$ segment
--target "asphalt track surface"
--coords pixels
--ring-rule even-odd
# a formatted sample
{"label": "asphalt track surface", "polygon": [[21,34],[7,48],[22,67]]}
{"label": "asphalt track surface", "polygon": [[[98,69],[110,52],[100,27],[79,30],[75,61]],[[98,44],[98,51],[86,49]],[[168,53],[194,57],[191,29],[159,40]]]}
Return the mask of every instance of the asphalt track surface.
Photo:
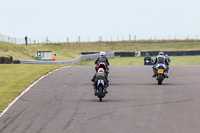
{"label": "asphalt track surface", "polygon": [[157,85],[157,81],[151,77],[152,75],[152,69],[148,66],[111,66],[109,78],[110,82],[109,93],[103,100],[103,102],[99,102],[98,98],[94,96],[91,81],[90,81],[94,73],[94,67],[84,66],[73,66],[54,72],[43,79],[34,86],[13,105],[0,119],[0,133],[103,133],[101,132],[108,133],[200,133],[200,66],[171,66],[169,72],[170,78],[164,80],[163,85]]}

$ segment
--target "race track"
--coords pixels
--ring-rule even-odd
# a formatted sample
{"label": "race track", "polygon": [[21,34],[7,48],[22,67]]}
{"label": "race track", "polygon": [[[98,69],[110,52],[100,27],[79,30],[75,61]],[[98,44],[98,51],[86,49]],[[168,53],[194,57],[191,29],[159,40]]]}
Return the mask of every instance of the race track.
{"label": "race track", "polygon": [[13,105],[0,119],[0,133],[200,133],[200,66],[170,66],[169,75],[170,78],[163,81],[163,85],[157,85],[157,80],[152,78],[152,68],[149,66],[111,66],[109,78],[110,82],[110,86],[108,89],[109,94],[103,99],[103,102],[99,102],[97,97],[94,97],[91,79],[94,73],[94,66],[74,66],[61,69],[58,71],[54,72],[43,79],[34,86]]}

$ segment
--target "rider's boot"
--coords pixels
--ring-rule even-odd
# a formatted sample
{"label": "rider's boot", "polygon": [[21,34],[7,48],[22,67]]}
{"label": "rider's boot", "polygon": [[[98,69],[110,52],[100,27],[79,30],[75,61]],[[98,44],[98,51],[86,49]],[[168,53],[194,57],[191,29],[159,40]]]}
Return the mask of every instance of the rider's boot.
{"label": "rider's boot", "polygon": [[94,95],[97,96],[97,90],[95,85],[93,85],[94,87]]}
{"label": "rider's boot", "polygon": [[156,77],[156,73],[154,73],[152,77],[155,78]]}
{"label": "rider's boot", "polygon": [[169,78],[170,77],[166,74],[168,73],[164,73],[165,78]]}
{"label": "rider's boot", "polygon": [[156,70],[154,66],[153,67],[152,66],[153,70],[154,73],[152,77],[155,78],[156,76]]}
{"label": "rider's boot", "polygon": [[106,95],[108,93],[107,89],[108,85],[105,85],[104,92]]}
{"label": "rider's boot", "polygon": [[98,90],[94,89],[94,95],[97,96],[97,91]]}
{"label": "rider's boot", "polygon": [[94,89],[94,95],[97,96],[97,91],[98,90]]}

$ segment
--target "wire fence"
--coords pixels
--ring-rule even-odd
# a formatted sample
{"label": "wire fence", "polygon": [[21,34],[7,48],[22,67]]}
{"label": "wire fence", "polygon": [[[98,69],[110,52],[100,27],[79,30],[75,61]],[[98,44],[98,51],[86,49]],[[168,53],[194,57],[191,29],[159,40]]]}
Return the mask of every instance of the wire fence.
{"label": "wire fence", "polygon": [[[27,43],[25,42],[25,38],[22,39],[18,38],[5,35],[4,35],[0,33],[0,41],[13,43],[16,44],[23,44]],[[30,38],[28,38],[27,41],[28,44],[37,44],[38,43],[39,45],[39,40],[34,40]]]}
{"label": "wire fence", "polygon": [[[155,36],[154,37],[150,36],[150,38],[143,39],[138,37],[139,36],[129,34],[129,35],[125,37],[126,36],[120,36],[122,37],[116,36],[118,37],[110,36],[101,36],[89,38],[90,37],[84,38],[86,37],[79,36],[75,39],[74,39],[67,37],[66,39],[62,40],[58,39],[60,40],[56,42],[55,41],[51,41],[46,37],[40,41],[38,40],[34,40],[30,38],[27,39],[27,43],[30,44],[48,43],[63,43],[78,42],[76,43],[85,42],[104,42],[102,41],[109,42],[113,42],[118,41],[116,42],[123,41],[157,41],[161,41],[159,40],[165,41],[163,40],[170,41],[188,40],[186,41],[191,40],[189,41],[194,40],[199,41],[199,39],[198,35],[192,36],[194,37],[188,35],[184,38],[181,39],[176,37],[176,35],[173,37],[169,36],[168,38],[160,39]],[[26,44],[25,37],[22,39],[5,35],[4,35],[0,33],[0,41],[13,43],[16,44]]]}
{"label": "wire fence", "polygon": [[0,33],[0,41],[8,42],[16,44],[24,44],[25,42],[25,40],[14,37],[9,37],[11,36],[4,35]]}

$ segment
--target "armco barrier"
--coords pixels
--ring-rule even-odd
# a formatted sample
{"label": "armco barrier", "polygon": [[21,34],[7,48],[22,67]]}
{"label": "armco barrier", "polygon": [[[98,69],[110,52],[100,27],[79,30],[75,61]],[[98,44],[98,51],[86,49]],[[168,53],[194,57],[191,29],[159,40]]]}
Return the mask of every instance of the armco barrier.
{"label": "armco barrier", "polygon": [[[20,60],[20,63],[23,64],[76,64],[78,61],[83,60],[92,59],[90,60],[97,59],[99,55],[99,53],[95,54],[91,54],[83,55],[79,56],[72,60],[62,61],[41,61],[25,60]],[[114,52],[107,52],[106,55],[107,58],[113,58],[114,56]]]}

